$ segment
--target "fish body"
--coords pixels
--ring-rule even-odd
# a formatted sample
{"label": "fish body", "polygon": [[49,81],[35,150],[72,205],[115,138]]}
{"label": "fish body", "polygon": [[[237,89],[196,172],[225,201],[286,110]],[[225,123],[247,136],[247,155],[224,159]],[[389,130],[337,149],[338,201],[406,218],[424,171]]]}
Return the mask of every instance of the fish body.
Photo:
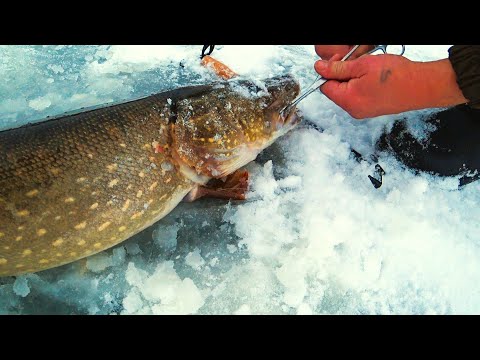
{"label": "fish body", "polygon": [[213,178],[223,178],[253,160],[260,151],[295,125],[298,118],[294,112],[283,118],[278,111],[299,93],[299,85],[289,76],[267,80],[262,88],[246,80],[182,88],[115,105],[82,111],[14,129],[0,132],[0,277],[34,272],[62,265],[102,251],[124,241],[165,216],[189,193]]}

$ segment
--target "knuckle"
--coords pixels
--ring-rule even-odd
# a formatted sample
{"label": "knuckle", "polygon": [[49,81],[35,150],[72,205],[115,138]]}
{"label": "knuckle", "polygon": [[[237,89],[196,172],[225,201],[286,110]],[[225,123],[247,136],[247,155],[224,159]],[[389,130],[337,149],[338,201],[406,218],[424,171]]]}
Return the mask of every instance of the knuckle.
{"label": "knuckle", "polygon": [[330,62],[328,67],[330,71],[330,73],[334,74],[338,74],[343,72],[344,67],[344,63],[339,61],[335,61],[337,62]]}
{"label": "knuckle", "polygon": [[335,63],[336,65],[337,70],[340,72],[344,72],[346,66],[346,62],[339,61]]}

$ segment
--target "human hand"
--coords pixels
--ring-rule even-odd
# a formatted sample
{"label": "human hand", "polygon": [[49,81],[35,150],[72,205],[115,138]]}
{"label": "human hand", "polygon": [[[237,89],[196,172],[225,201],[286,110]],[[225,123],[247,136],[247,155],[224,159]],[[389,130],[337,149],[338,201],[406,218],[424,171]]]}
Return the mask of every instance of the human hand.
{"label": "human hand", "polygon": [[[315,45],[315,50],[322,60],[331,60],[336,55],[335,59],[339,60],[345,56],[352,48],[355,45]],[[360,45],[360,47],[353,53],[349,59],[350,60],[357,58],[366,53],[374,48],[374,45]]]}
{"label": "human hand", "polygon": [[402,56],[388,55],[380,55],[364,56],[351,61],[344,62],[332,60],[330,61],[320,60],[315,63],[315,70],[326,79],[331,79],[322,85],[321,90],[325,95],[355,118],[360,119],[426,108],[451,106],[467,102],[456,82],[456,76],[448,59],[430,62],[413,62]]}

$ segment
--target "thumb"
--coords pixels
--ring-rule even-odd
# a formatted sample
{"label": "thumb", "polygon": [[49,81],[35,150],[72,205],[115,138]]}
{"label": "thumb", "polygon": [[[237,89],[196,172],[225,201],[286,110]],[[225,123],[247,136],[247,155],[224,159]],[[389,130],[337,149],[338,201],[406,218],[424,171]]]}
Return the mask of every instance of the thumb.
{"label": "thumb", "polygon": [[348,80],[355,76],[356,70],[356,61],[332,61],[328,62],[323,60],[319,60],[314,65],[315,69],[319,74],[325,78],[329,79],[344,80]]}

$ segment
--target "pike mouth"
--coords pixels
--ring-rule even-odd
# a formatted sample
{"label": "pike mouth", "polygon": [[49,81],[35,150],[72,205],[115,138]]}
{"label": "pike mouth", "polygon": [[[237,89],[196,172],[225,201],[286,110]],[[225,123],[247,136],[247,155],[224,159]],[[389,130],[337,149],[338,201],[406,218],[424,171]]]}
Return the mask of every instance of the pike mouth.
{"label": "pike mouth", "polygon": [[266,110],[266,119],[270,119],[271,123],[276,131],[280,131],[285,132],[289,130],[300,122],[301,116],[298,111],[297,107],[294,104],[292,107],[292,102],[298,95],[300,91],[299,85],[295,82],[295,86],[279,97],[274,101],[270,104]]}
{"label": "pike mouth", "polygon": [[272,123],[274,128],[278,131],[282,130],[283,131],[287,131],[299,123],[301,119],[301,117],[297,108],[293,106],[293,108],[289,110],[285,115],[281,110],[277,109],[272,109]]}
{"label": "pike mouth", "polygon": [[287,126],[292,127],[296,125],[301,121],[301,117],[296,107],[293,107],[290,111],[286,116],[286,118],[284,115],[284,126]]}

